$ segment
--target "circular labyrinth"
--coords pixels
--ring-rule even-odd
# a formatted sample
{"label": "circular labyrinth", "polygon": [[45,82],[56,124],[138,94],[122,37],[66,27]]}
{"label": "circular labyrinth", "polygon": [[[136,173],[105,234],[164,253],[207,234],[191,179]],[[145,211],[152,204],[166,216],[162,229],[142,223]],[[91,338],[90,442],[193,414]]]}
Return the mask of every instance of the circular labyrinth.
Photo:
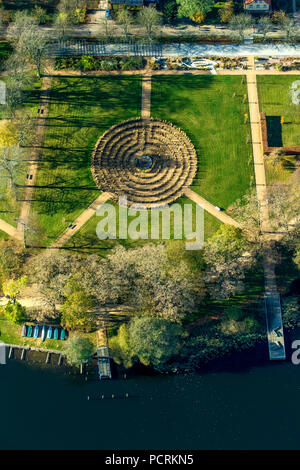
{"label": "circular labyrinth", "polygon": [[92,173],[97,186],[103,191],[113,193],[116,197],[126,196],[129,204],[142,204],[147,208],[156,207],[170,203],[180,197],[186,188],[190,186],[196,174],[197,168],[197,155],[193,144],[184,132],[172,124],[156,119],[145,120],[139,119],[135,119],[122,122],[112,127],[101,136],[96,145],[92,158]]}

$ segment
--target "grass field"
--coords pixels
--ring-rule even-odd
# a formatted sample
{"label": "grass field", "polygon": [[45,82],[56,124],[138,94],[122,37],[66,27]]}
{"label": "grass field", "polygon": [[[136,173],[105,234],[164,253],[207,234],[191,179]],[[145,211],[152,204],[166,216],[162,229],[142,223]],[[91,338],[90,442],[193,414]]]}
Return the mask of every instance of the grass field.
{"label": "grass field", "polygon": [[[54,79],[44,145],[34,201],[32,205],[33,209],[39,213],[40,221],[48,236],[42,242],[49,245],[98,195],[90,170],[90,159],[93,148],[98,137],[112,125],[123,120],[140,115],[141,97],[141,77],[122,78],[118,77],[103,77],[65,78]],[[243,102],[246,88],[240,77],[183,76],[173,77],[154,76],[152,86],[152,116],[170,121],[183,129],[191,139],[195,146],[199,157],[198,173],[193,184],[193,189],[214,204],[226,209],[238,198],[246,192],[253,180],[253,170],[251,154],[251,144],[246,145],[246,140],[250,135],[249,125],[244,123],[244,115],[247,111],[247,102]],[[91,247],[103,249],[103,253],[114,245],[114,241],[99,241],[96,236],[96,227],[98,219],[95,215],[65,246],[70,247]],[[221,224],[218,220],[206,213],[205,218],[205,233],[206,237],[213,233]],[[181,203],[191,202],[186,198],[180,198]],[[135,246],[138,242],[126,242],[126,245]]]}
{"label": "grass field", "polygon": [[89,77],[79,78],[67,77],[55,78],[52,85],[50,105],[37,182],[38,187],[36,191],[32,209],[39,214],[40,222],[45,230],[47,238],[44,242],[49,245],[99,194],[92,177],[90,169],[92,151],[97,140],[103,132],[118,122],[140,115],[141,99],[141,78],[137,76],[126,78],[108,76],[106,77]]}
{"label": "grass field", "polygon": [[[242,84],[240,77],[182,76],[174,77],[152,76],[152,85],[151,115],[172,122],[183,129],[191,139],[195,146],[199,157],[199,164],[198,173],[193,184],[193,189],[214,204],[225,209],[237,199],[245,193],[253,179],[253,169],[251,153],[251,144],[246,145],[247,136],[250,143],[250,129],[248,124],[244,124],[244,115],[248,108],[247,102],[243,103],[246,86]],[[105,256],[106,250],[115,245],[114,241],[99,241],[96,236],[96,228],[99,218],[95,216],[66,244],[68,248],[95,249],[100,248]],[[209,214],[205,212],[205,238],[211,235],[221,224],[218,220]],[[136,246],[139,242],[127,241],[126,246]],[[182,204],[191,202],[183,196],[179,201]]]}
{"label": "grass field", "polygon": [[[47,339],[43,342],[41,338],[25,338],[21,336],[21,331],[22,325],[17,325],[12,323],[4,318],[0,318],[0,337],[3,342],[7,344],[13,344],[23,346],[29,346],[29,347],[46,349],[63,350],[66,343],[65,341],[49,339]],[[80,336],[89,338],[93,343],[96,350],[97,340],[97,332],[92,332],[90,333],[80,333]]]}
{"label": "grass field", "polygon": [[[151,112],[152,116],[170,121],[182,128],[191,139],[197,151],[198,157],[198,173],[192,186],[193,190],[198,193],[213,204],[226,209],[238,198],[246,192],[253,178],[253,165],[251,144],[246,145],[246,140],[250,135],[250,129],[249,124],[244,124],[244,114],[248,112],[248,104],[243,102],[246,91],[246,85],[241,82],[241,77],[233,76],[223,77],[204,76],[153,76],[152,81],[152,97]],[[205,231],[206,237],[214,232],[220,224],[215,218],[205,212]]]}
{"label": "grass field", "polygon": [[[300,75],[286,76],[257,76],[260,111],[266,113],[268,126],[268,138],[270,145],[279,146],[300,146],[300,134],[299,130],[300,120],[300,105],[292,104],[291,87],[294,81],[300,80]],[[288,159],[281,165],[274,166],[267,163],[266,166],[267,179],[269,183],[273,181],[286,181],[289,177],[293,169],[292,159]],[[279,123],[282,115],[284,123]]]}

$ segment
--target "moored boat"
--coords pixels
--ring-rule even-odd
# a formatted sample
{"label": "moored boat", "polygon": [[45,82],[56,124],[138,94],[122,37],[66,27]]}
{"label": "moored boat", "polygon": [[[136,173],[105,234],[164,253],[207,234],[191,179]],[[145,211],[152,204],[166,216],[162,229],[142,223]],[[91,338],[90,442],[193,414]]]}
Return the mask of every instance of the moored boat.
{"label": "moored boat", "polygon": [[65,331],[63,328],[61,331],[60,338],[61,340],[65,340]]}
{"label": "moored boat", "polygon": [[55,327],[54,332],[54,339],[57,340],[58,340],[59,334],[57,327],[56,329]]}
{"label": "moored boat", "polygon": [[46,329],[45,324],[42,329],[42,336],[41,334],[42,341],[45,341],[46,333]]}
{"label": "moored boat", "polygon": [[34,333],[33,337],[36,338],[38,337],[39,331],[39,327],[37,324],[34,329]]}
{"label": "moored boat", "polygon": [[47,337],[47,339],[51,339],[52,337],[52,332],[53,330],[51,326],[48,328]]}
{"label": "moored boat", "polygon": [[31,337],[32,335],[32,327],[30,324],[28,327],[27,333],[27,337]]}
{"label": "moored boat", "polygon": [[27,330],[27,326],[25,324],[22,326],[21,335],[22,337],[26,337]]}

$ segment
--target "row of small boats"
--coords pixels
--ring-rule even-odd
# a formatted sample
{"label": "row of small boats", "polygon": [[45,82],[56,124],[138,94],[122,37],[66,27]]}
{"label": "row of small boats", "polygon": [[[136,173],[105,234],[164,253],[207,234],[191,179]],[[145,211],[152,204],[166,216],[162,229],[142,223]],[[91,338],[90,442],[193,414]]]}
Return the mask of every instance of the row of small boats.
{"label": "row of small boats", "polygon": [[46,338],[48,339],[61,340],[65,340],[66,334],[65,330],[62,328],[59,332],[59,328],[50,326],[50,327],[43,325],[44,326],[39,325],[33,326],[24,324],[22,327],[21,336],[24,337],[31,337],[36,338],[41,337],[41,338],[43,342]]}

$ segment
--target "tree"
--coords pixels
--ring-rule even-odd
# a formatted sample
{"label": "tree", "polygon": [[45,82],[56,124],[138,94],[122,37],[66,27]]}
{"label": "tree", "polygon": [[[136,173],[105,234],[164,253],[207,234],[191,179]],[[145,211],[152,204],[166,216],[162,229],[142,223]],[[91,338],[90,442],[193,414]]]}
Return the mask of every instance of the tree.
{"label": "tree", "polygon": [[24,150],[19,147],[20,146],[13,146],[0,148],[0,160],[1,178],[8,179],[10,188],[15,190],[17,187],[17,181],[18,177],[22,174],[25,162],[24,155]]}
{"label": "tree", "polygon": [[65,350],[68,363],[71,365],[79,366],[83,363],[90,362],[93,353],[94,347],[92,342],[88,338],[82,337],[77,334],[73,334],[67,341],[65,346]]}
{"label": "tree", "polygon": [[70,255],[60,251],[56,251],[46,250],[30,259],[26,267],[26,271],[30,277],[30,281],[36,285],[37,296],[39,297],[53,318],[58,316],[57,306],[63,303],[64,299],[64,288],[67,283],[75,273],[79,271],[81,266],[80,259],[75,255],[71,256]]}
{"label": "tree", "polygon": [[163,8],[163,15],[164,19],[168,24],[172,25],[176,22],[178,11],[178,6],[176,2],[176,0],[171,0],[166,3]]}
{"label": "tree", "polygon": [[169,361],[171,357],[177,354],[180,350],[181,340],[185,335],[180,325],[167,321],[143,316],[143,317],[132,319],[126,328],[124,324],[120,329],[118,335],[115,339],[110,341],[110,347],[113,351],[113,355],[116,355],[117,360],[123,359],[124,365],[128,366],[132,365],[132,358],[136,355],[142,364],[146,365],[150,365],[159,370]]}
{"label": "tree", "polygon": [[26,310],[19,302],[15,301],[16,302],[8,302],[4,307],[2,306],[1,308],[2,312],[8,320],[15,324],[23,323],[27,319]]}
{"label": "tree", "polygon": [[113,356],[114,361],[118,364],[122,365],[126,368],[132,367],[133,363],[133,353],[130,342],[128,326],[124,323],[119,327],[117,335],[110,338],[109,341],[109,346]]}
{"label": "tree", "polygon": [[28,217],[24,220],[18,219],[23,228],[23,242],[24,248],[33,244],[40,243],[42,237],[44,236],[45,232],[39,221],[39,217],[35,212],[31,211]]}
{"label": "tree", "polygon": [[36,120],[33,112],[27,112],[23,110],[20,113],[16,112],[15,116],[15,120],[14,122],[17,128],[19,140],[19,145],[23,147],[31,146],[33,144],[35,137],[35,130]]}
{"label": "tree", "polygon": [[300,327],[300,320],[299,297],[297,296],[292,296],[283,299],[282,302],[283,319],[283,323],[285,328],[293,329],[298,328]]}
{"label": "tree", "polygon": [[244,287],[244,281],[246,273],[253,265],[256,259],[256,245],[252,246],[244,236],[241,230],[231,226],[223,225],[214,235],[207,240],[204,249],[204,258],[207,266],[204,272],[204,281],[207,287],[209,293],[213,299],[217,299],[228,298],[242,291]]}
{"label": "tree", "polygon": [[64,12],[60,12],[55,18],[53,25],[53,29],[55,36],[58,40],[60,42],[61,42],[65,41],[67,37],[67,33],[69,28],[72,23],[71,17],[66,13]]}
{"label": "tree", "polygon": [[129,250],[119,247],[112,254],[107,257],[105,262],[93,262],[93,268],[89,267],[89,272],[82,272],[81,282],[87,292],[94,297],[96,303],[120,303],[130,305],[137,311],[180,323],[186,313],[194,309],[197,301],[201,296],[200,288],[201,284],[192,272],[185,261],[177,259],[172,264],[169,260],[166,248],[162,245],[155,245],[149,244],[140,248]]}
{"label": "tree", "polygon": [[8,147],[15,146],[18,144],[19,138],[19,134],[17,129],[15,125],[11,120],[7,120],[3,119],[0,123],[0,147]]}
{"label": "tree", "polygon": [[251,15],[242,13],[237,15],[232,16],[232,17],[229,22],[229,27],[233,32],[237,32],[239,35],[241,40],[245,39],[244,38],[244,33],[246,29],[250,28],[253,22],[253,19]]}
{"label": "tree", "polygon": [[138,12],[137,16],[137,20],[140,25],[145,28],[148,41],[150,42],[152,37],[153,31],[154,30],[156,26],[160,25],[162,21],[162,13],[155,9],[156,8],[148,7],[144,7]]}
{"label": "tree", "polygon": [[6,85],[6,106],[8,114],[14,117],[16,110],[17,106],[21,104],[23,102],[24,98],[24,94],[22,89],[23,85],[23,83],[20,79],[20,75],[16,75],[8,78]]}
{"label": "tree", "polygon": [[63,306],[61,310],[62,314],[62,324],[66,327],[71,329],[84,330],[89,329],[95,325],[95,320],[91,312],[94,305],[92,299],[84,290],[77,281],[70,280],[67,284],[65,288],[65,292],[68,293],[65,301]]}
{"label": "tree", "polygon": [[282,24],[285,20],[286,19],[286,15],[285,11],[281,10],[279,11],[275,10],[272,16],[272,22],[276,24]]}
{"label": "tree", "polygon": [[41,30],[37,25],[33,24],[23,31],[21,35],[15,52],[34,64],[36,68],[38,77],[40,77],[42,68],[44,64],[45,60],[48,55],[48,36],[45,31]]}
{"label": "tree", "polygon": [[11,278],[14,279],[20,276],[22,271],[23,266],[25,259],[25,253],[20,244],[16,242],[11,240],[7,241],[2,240],[0,243],[0,285],[6,280]]}
{"label": "tree", "polygon": [[287,17],[285,17],[281,24],[281,28],[285,31],[286,35],[286,40],[288,41],[292,39],[296,34],[299,29],[294,20],[294,19]]}
{"label": "tree", "polygon": [[36,25],[37,25],[37,19],[32,16],[28,15],[27,12],[21,11],[17,11],[14,17],[14,20],[10,25],[7,33],[9,37],[11,37],[14,44],[16,47],[19,42],[23,34],[24,33],[32,27]]}
{"label": "tree", "polygon": [[124,31],[124,35],[127,40],[128,34],[128,29],[130,25],[131,25],[133,21],[132,14],[126,9],[121,9],[117,11],[117,21],[121,24],[123,25]]}
{"label": "tree", "polygon": [[37,20],[38,24],[44,24],[47,22],[48,18],[47,11],[43,8],[37,5],[35,5],[35,10],[34,8],[33,15],[36,20]]}
{"label": "tree", "polygon": [[273,24],[270,18],[266,16],[267,17],[262,17],[258,19],[258,23],[261,33],[262,31],[263,36],[263,40],[264,42],[266,41],[268,32],[272,31],[273,27]]}
{"label": "tree", "polygon": [[198,13],[202,13],[204,15],[208,13],[208,12],[212,10],[214,4],[214,0],[176,0],[178,5],[178,16],[179,18],[183,17],[187,17],[193,19]]}
{"label": "tree", "polygon": [[223,23],[228,23],[232,17],[234,12],[233,2],[231,1],[228,2],[227,1],[224,8],[220,8],[219,12],[220,22]]}
{"label": "tree", "polygon": [[242,309],[239,305],[235,304],[230,306],[226,308],[223,314],[220,328],[222,332],[226,335],[239,334],[250,334],[255,332],[258,330],[259,326],[257,319],[246,315]]}
{"label": "tree", "polygon": [[23,276],[20,278],[15,280],[13,279],[7,280],[9,281],[4,281],[2,285],[2,290],[5,296],[9,297],[12,301],[12,303],[15,303],[17,298],[20,294],[21,292],[26,286],[28,282],[28,278],[27,276]]}

